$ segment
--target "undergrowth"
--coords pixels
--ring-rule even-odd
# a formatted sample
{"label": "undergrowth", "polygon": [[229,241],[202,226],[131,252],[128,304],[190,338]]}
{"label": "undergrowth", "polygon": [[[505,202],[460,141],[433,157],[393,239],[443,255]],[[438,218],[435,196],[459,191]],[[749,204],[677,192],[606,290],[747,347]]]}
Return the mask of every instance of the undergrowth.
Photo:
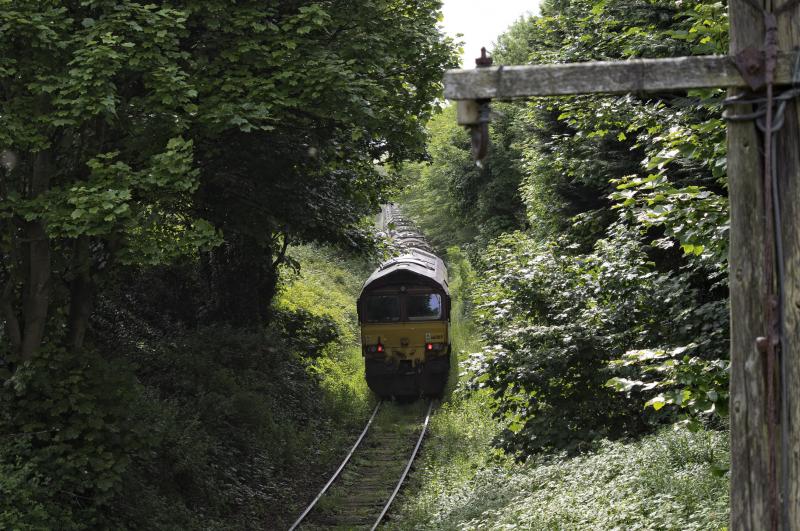
{"label": "undergrowth", "polygon": [[[455,389],[431,421],[430,433],[416,467],[416,472],[394,510],[387,529],[446,530],[522,529],[543,530],[621,529],[709,530],[726,528],[728,517],[728,479],[724,472],[728,468],[729,454],[728,432],[702,429],[693,432],[683,427],[666,427],[644,438],[600,442],[589,451],[573,456],[562,454],[540,454],[523,463],[516,462],[493,445],[504,428],[492,415],[492,394],[486,389],[471,390],[462,385]],[[453,311],[454,350],[464,355],[479,349],[480,345],[467,313]],[[460,275],[468,274],[468,264],[451,265],[452,286],[461,283]],[[461,299],[467,292],[454,289],[454,308],[469,308],[469,301]],[[451,250],[450,261],[461,255]]]}
{"label": "undergrowth", "polygon": [[0,388],[0,529],[280,529],[288,526],[319,487],[319,478],[327,475],[362,424],[371,406],[356,339],[355,299],[367,266],[325,247],[296,247],[289,252],[302,267],[284,283],[268,327],[238,329],[226,326],[193,326],[152,311],[170,304],[152,286],[152,279],[170,278],[161,271],[129,282],[118,292],[108,291],[98,305],[93,327],[97,340],[92,351],[75,355],[52,349],[15,372]]}
{"label": "undergrowth", "polygon": [[[479,448],[470,445],[462,451],[450,452],[430,451],[418,482],[422,490],[403,509],[394,523],[393,529],[530,529],[534,530],[625,529],[702,530],[725,529],[728,518],[728,478],[716,473],[728,459],[727,432],[665,428],[659,432],[637,441],[604,442],[598,450],[574,457],[559,455],[534,459],[523,465],[488,459],[489,447]],[[464,428],[465,411],[448,419],[452,428]],[[454,472],[444,481],[438,476],[447,470]]]}
{"label": "undergrowth", "polygon": [[[291,248],[291,256],[301,264],[301,268],[283,286],[275,302],[276,311],[285,315],[306,315],[309,322],[316,323],[330,322],[335,331],[336,340],[328,343],[309,357],[308,367],[309,373],[315,375],[324,392],[322,396],[330,409],[348,419],[359,419],[368,415],[372,396],[366,384],[360,344],[356,300],[364,281],[371,271],[370,265],[364,261],[342,255],[330,249],[325,249],[314,246],[303,246]],[[283,331],[291,339],[291,331]]]}

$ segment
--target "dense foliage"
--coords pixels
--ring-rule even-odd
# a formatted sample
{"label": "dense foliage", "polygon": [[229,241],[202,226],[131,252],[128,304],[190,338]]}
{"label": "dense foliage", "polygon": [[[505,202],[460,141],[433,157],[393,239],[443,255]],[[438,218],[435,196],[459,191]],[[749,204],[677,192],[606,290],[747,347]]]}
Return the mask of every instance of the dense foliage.
{"label": "dense foliage", "polygon": [[485,245],[493,238],[504,232],[525,227],[525,209],[518,190],[523,177],[520,145],[527,133],[525,124],[519,119],[521,111],[518,106],[501,105],[491,129],[491,156],[478,166],[470,156],[469,139],[456,123],[454,106],[449,107],[430,121],[431,139],[428,146],[430,162],[406,165],[402,171],[406,184],[403,200],[409,210],[424,226],[426,237],[439,248],[445,249],[452,245]]}
{"label": "dense foliage", "polygon": [[[46,351],[18,369],[0,390],[3,436],[0,440],[0,523],[11,529],[84,529],[105,528],[192,529],[251,529],[269,522],[287,525],[296,501],[308,498],[317,486],[316,478],[339,457],[334,451],[354,435],[369,407],[369,394],[360,372],[361,354],[353,344],[355,316],[354,300],[367,269],[361,261],[349,261],[330,249],[296,248],[289,251],[304,270],[287,282],[279,297],[270,330],[243,330],[225,326],[203,327],[189,331],[152,308],[170,308],[163,291],[150,289],[157,276],[136,274],[128,277],[125,286],[106,292],[92,321],[96,340],[114,354],[87,353],[79,358],[60,351]],[[326,298],[314,298],[315,290],[325,290]]]}
{"label": "dense foliage", "polygon": [[[505,518],[534,529],[561,525],[706,528],[724,520],[724,435],[712,430],[723,425],[727,400],[727,195],[720,91],[556,98],[493,105],[490,158],[476,166],[450,106],[437,115],[442,70],[455,64],[453,45],[438,29],[440,0],[361,0],[209,0],[48,2],[0,0],[0,527],[15,529],[163,528],[208,529],[282,527],[334,459],[338,440],[348,437],[369,404],[354,327],[354,297],[369,267],[330,248],[297,245],[311,241],[364,252],[374,244],[366,216],[404,185],[404,203],[434,244],[447,253],[456,303],[452,331],[458,347],[475,353],[465,365],[470,382],[436,424],[442,454],[463,460],[468,471],[448,476],[432,465],[430,478],[456,494],[427,515],[439,524],[488,527]],[[724,4],[710,0],[546,0],[540,15],[519,21],[497,40],[494,63],[561,62],[721,52],[727,37]],[[611,441],[680,419],[697,432],[663,431],[631,447]],[[539,453],[585,451],[593,453],[573,459]],[[530,461],[513,472],[512,458]],[[473,318],[482,340],[471,337]]]}
{"label": "dense foliage", "polygon": [[[473,359],[472,369],[478,374],[473,384],[494,390],[498,403],[497,412],[512,421],[501,443],[527,454],[537,450],[558,448],[577,449],[586,441],[624,436],[644,429],[648,418],[641,413],[642,391],[666,384],[627,385],[628,397],[606,386],[609,361],[623,356],[627,350],[658,345],[684,345],[695,340],[711,351],[725,341],[724,331],[706,328],[708,321],[724,319],[724,305],[694,305],[700,297],[685,275],[656,273],[632,231],[616,226],[607,239],[599,240],[589,254],[575,255],[555,244],[541,245],[518,233],[500,237],[487,251],[482,262],[483,275],[476,295],[478,324],[482,325],[487,348]],[[727,405],[727,396],[723,393],[708,399],[697,382],[682,376],[679,382],[686,401],[696,400],[696,407],[706,409],[714,404]],[[692,343],[693,352],[703,349]]]}
{"label": "dense foliage", "polygon": [[[458,237],[468,247],[479,274],[474,303],[486,348],[470,360],[475,386],[490,390],[496,400],[495,413],[506,420],[508,428],[497,441],[522,457],[541,450],[586,448],[591,441],[641,432],[656,422],[681,419],[694,423],[727,411],[727,209],[723,123],[720,117],[720,91],[642,95],[539,98],[526,103],[498,105],[492,129],[492,150],[483,168],[470,167],[464,134],[436,124],[430,167],[412,172],[408,202],[424,229]],[[517,22],[499,39],[494,54],[495,64],[587,61],[723,52],[726,46],[725,6],[715,2],[607,1],[572,0],[544,3],[541,15]],[[426,192],[447,193],[438,212],[425,204]],[[506,217],[485,198],[491,198],[525,217]],[[464,195],[473,187],[484,194]],[[463,209],[462,197],[472,198]]]}
{"label": "dense foliage", "polygon": [[451,46],[436,29],[439,3],[304,1],[269,5],[256,1],[235,3],[187,0],[158,5],[133,2],[86,2],[70,5],[4,1],[0,13],[0,147],[4,151],[0,195],[1,309],[10,351],[28,360],[44,341],[79,349],[83,346],[94,292],[116,265],[157,265],[223,243],[204,258],[209,300],[204,316],[208,322],[257,323],[265,318],[288,242],[302,240],[330,241],[355,246],[365,242],[360,219],[376,207],[392,183],[387,173],[375,170],[375,160],[394,162],[423,156],[424,122],[433,114],[443,68],[452,62]]}
{"label": "dense foliage", "polygon": [[[211,1],[204,0],[51,2],[0,0],[0,501],[0,528],[256,528],[274,520],[292,488],[287,466],[311,472],[327,458],[324,450],[301,462],[315,439],[341,435],[349,424],[335,416],[340,409],[358,409],[347,378],[328,380],[325,371],[352,374],[353,364],[340,345],[353,339],[351,313],[330,310],[330,296],[284,304],[274,298],[299,277],[280,282],[280,274],[297,270],[290,245],[315,240],[362,252],[370,249],[370,235],[363,221],[395,186],[395,174],[377,169],[378,160],[388,165],[424,157],[425,123],[437,110],[443,69],[456,63],[453,45],[438,29],[440,1],[361,0]],[[352,291],[340,295],[352,306]]]}
{"label": "dense foliage", "polygon": [[364,215],[374,211],[394,184],[390,174],[376,169],[375,160],[391,163],[423,157],[425,139],[424,124],[434,112],[443,68],[453,64],[452,48],[436,29],[439,1],[432,0],[422,2],[329,0],[281,3],[271,7],[259,1],[246,2],[231,10],[227,2],[188,2],[191,13],[186,49],[191,51],[200,82],[198,116],[191,131],[200,152],[201,184],[197,208],[227,234],[225,245],[217,249],[207,265],[211,301],[207,310],[211,320],[257,321],[265,317],[288,242],[327,241],[355,249],[364,247],[370,236],[361,224]]}
{"label": "dense foliage", "polygon": [[[430,433],[415,472],[396,504],[388,529],[652,529],[722,529],[727,524],[729,439],[725,430],[695,426],[668,426],[651,435],[611,442],[606,439],[584,447],[585,451],[572,456],[565,453],[537,454],[522,464],[493,444],[515,420],[491,414],[496,403],[489,386],[474,390],[466,377],[431,419]],[[462,253],[449,248],[447,257],[454,295],[453,333],[453,347],[463,356],[478,349],[480,342],[469,325],[469,298],[474,274]],[[511,278],[517,276],[516,263],[527,259],[511,253],[531,244],[518,233],[500,238],[506,252],[492,251],[497,264],[504,259]],[[539,280],[550,269],[553,281],[570,282],[554,264],[579,267],[570,257],[554,256],[533,267]],[[614,266],[632,268],[621,262],[596,268],[608,281],[629,284],[627,292],[640,312],[648,303],[635,299],[634,281],[615,274]],[[584,314],[625,320],[621,311],[607,304],[593,312],[582,309]],[[581,295],[599,291],[598,276],[577,292]],[[660,281],[653,274],[643,285],[650,294]],[[624,250],[612,254],[633,259],[630,240]],[[592,411],[607,418],[608,412],[596,406]],[[575,426],[562,426],[573,438]],[[514,280],[507,291],[521,288]],[[602,319],[595,319],[595,330],[602,325]],[[550,350],[554,358],[562,354],[556,349]],[[569,323],[575,329],[581,330],[581,325]],[[559,295],[559,303],[570,295]],[[625,339],[624,333],[616,333],[617,338]],[[550,285],[548,294],[558,290]],[[521,322],[509,315],[506,320]],[[547,304],[534,304],[538,310]],[[681,298],[674,296],[671,305]],[[574,407],[567,412],[575,416]]]}

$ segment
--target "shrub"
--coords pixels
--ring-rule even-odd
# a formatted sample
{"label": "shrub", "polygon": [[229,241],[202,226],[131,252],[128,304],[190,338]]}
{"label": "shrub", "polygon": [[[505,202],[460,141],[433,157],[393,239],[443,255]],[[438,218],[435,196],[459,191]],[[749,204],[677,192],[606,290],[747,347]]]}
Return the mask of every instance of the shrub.
{"label": "shrub", "polygon": [[71,353],[55,348],[45,348],[33,359],[20,364],[2,383],[0,390],[0,428],[2,432],[0,439],[0,496],[5,502],[0,515],[2,528],[37,528],[82,529],[108,526],[106,511],[113,499],[120,494],[133,457],[152,441],[148,428],[128,408],[139,390],[133,378],[130,366],[122,361],[109,362],[92,352]]}
{"label": "shrub", "polygon": [[620,394],[605,385],[612,375],[607,365],[630,350],[659,345],[684,345],[698,337],[700,328],[715,325],[710,319],[697,321],[697,293],[684,276],[656,271],[638,241],[638,234],[617,224],[607,239],[597,241],[591,254],[574,254],[574,249],[553,243],[543,244],[519,233],[503,236],[487,250],[478,284],[477,317],[487,347],[471,360],[475,386],[490,388],[498,402],[496,414],[509,420],[509,428],[498,441],[505,448],[525,455],[537,451],[562,448],[574,451],[585,447],[587,442],[606,437],[615,438],[643,430],[648,422],[666,416],[664,411],[646,418],[642,411],[646,388],[633,387]]}

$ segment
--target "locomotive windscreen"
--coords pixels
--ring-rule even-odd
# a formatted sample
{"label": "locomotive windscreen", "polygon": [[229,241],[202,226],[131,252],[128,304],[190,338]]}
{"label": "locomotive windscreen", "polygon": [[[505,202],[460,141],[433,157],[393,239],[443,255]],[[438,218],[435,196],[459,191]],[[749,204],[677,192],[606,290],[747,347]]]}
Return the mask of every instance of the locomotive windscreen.
{"label": "locomotive windscreen", "polygon": [[366,297],[366,322],[394,322],[400,320],[400,304],[399,297],[395,295],[375,295]]}
{"label": "locomotive windscreen", "polygon": [[407,316],[409,321],[437,320],[441,318],[442,312],[441,295],[431,293],[429,294],[411,294],[407,296],[406,303],[406,308]]}

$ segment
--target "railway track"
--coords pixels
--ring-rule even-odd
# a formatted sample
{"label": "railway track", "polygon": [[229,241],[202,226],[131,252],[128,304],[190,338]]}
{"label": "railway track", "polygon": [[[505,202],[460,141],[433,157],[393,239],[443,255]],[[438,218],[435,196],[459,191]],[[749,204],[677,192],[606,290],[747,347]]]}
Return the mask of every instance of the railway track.
{"label": "railway track", "polygon": [[384,519],[409,472],[426,433],[434,401],[404,404],[379,401],[361,434],[339,467],[317,496],[294,523],[288,531],[327,529],[376,529]]}

